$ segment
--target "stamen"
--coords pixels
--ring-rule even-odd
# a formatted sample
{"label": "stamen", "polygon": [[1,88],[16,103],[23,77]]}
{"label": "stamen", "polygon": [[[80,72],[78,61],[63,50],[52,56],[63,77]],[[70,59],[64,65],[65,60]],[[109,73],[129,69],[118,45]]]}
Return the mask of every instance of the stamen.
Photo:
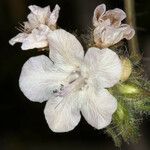
{"label": "stamen", "polygon": [[25,28],[24,24],[20,23],[19,22],[20,27],[15,27],[17,30],[23,33],[30,33],[30,29],[29,28]]}
{"label": "stamen", "polygon": [[72,92],[79,90],[82,90],[85,86],[87,84],[86,80],[87,82],[87,78],[83,78],[81,75],[81,72],[79,71],[75,71],[73,72],[65,79],[64,84],[61,84],[59,88],[54,90],[54,92],[53,90],[54,96],[58,97],[62,97],[66,96]]}
{"label": "stamen", "polygon": [[71,84],[75,81],[77,80],[75,79],[69,82],[69,84]]}
{"label": "stamen", "polygon": [[24,28],[24,24],[20,23],[18,24],[23,28]]}
{"label": "stamen", "polygon": [[60,84],[60,88],[58,89],[53,90],[53,93],[56,95],[54,96],[58,96],[60,92],[62,92],[64,89],[64,85],[62,84]]}
{"label": "stamen", "polygon": [[15,27],[17,30],[23,33],[24,31],[24,29],[20,27]]}

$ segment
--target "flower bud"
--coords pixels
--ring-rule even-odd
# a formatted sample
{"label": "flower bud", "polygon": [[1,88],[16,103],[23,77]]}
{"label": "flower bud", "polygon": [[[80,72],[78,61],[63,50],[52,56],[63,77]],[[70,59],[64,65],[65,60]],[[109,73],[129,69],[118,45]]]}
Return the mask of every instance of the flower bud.
{"label": "flower bud", "polygon": [[127,58],[123,57],[125,58],[121,58],[122,66],[122,70],[121,79],[119,79],[123,82],[126,81],[129,77],[132,71],[132,66],[131,61]]}

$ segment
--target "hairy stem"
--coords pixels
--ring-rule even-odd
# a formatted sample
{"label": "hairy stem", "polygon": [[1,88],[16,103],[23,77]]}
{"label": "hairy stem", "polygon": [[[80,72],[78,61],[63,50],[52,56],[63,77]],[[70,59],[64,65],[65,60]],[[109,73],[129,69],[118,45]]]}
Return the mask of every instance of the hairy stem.
{"label": "hairy stem", "polygon": [[[136,23],[135,8],[135,4],[134,0],[124,0],[124,3],[127,16],[127,21],[129,25],[131,25],[135,30],[136,28]],[[135,59],[133,60],[137,62],[141,60],[141,56],[139,52],[138,38],[136,33],[136,35],[128,42],[131,56],[131,59]]]}

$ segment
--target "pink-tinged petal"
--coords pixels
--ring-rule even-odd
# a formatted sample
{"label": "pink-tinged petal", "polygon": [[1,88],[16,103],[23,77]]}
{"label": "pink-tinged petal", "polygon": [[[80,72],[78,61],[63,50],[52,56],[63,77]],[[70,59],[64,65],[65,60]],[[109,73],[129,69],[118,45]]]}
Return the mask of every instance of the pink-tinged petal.
{"label": "pink-tinged petal", "polygon": [[107,48],[103,49],[100,49],[92,47],[87,52],[85,56],[85,62],[89,68],[90,71],[89,75],[91,80],[94,84],[96,86],[101,89],[102,88],[108,88],[113,86],[119,82],[122,70],[121,63],[121,61],[116,53],[111,50]]}
{"label": "pink-tinged petal", "polygon": [[66,77],[67,75],[56,68],[55,67],[48,57],[41,55],[42,56],[38,56],[30,58],[24,65],[22,69],[19,81],[19,85],[21,90],[28,99],[32,101],[38,102],[42,102],[49,99],[53,94],[53,92],[54,90],[59,88],[62,82]]}
{"label": "pink-tinged petal", "polygon": [[57,22],[59,15],[60,8],[59,5],[56,5],[54,9],[50,15],[50,17],[48,19],[48,26],[54,25],[55,26]]}
{"label": "pink-tinged petal", "polygon": [[[107,37],[106,36],[107,31],[105,31],[109,29],[107,28],[112,28],[108,26],[110,26],[110,20],[105,20],[107,21],[103,21],[99,26],[95,28],[93,33],[94,39],[94,41],[98,47],[103,48],[108,47],[112,44],[108,42],[110,41],[109,37]],[[108,36],[110,36],[111,39],[111,35],[108,34]]]}
{"label": "pink-tinged petal", "polygon": [[82,46],[78,40],[77,40],[75,36],[64,30],[60,29],[54,31],[50,34],[49,35],[49,39],[50,53],[49,55],[52,60],[54,63],[56,65],[63,69],[67,70],[72,68],[77,67],[80,65],[80,61],[83,59],[84,55],[83,47]]}
{"label": "pink-tinged petal", "polygon": [[94,33],[94,40],[96,44],[97,45],[102,48],[110,47],[111,46],[117,43],[123,39],[123,31],[126,29],[121,28],[123,29],[118,28],[118,29],[115,28],[110,26],[103,28],[100,27],[102,26],[97,26],[99,27],[95,28]]}
{"label": "pink-tinged petal", "polygon": [[132,39],[135,34],[135,30],[129,25],[125,24],[122,24],[120,28],[123,28],[124,30],[124,34],[123,38],[127,39],[128,40]]}
{"label": "pink-tinged petal", "polygon": [[119,27],[121,25],[121,21],[125,19],[126,17],[126,13],[122,10],[118,8],[114,8],[116,9],[105,11],[107,12],[103,15],[102,20],[106,20],[109,19],[111,23],[111,25],[115,27]]}
{"label": "pink-tinged petal", "polygon": [[81,100],[80,93],[76,92],[78,93],[71,93],[71,94],[64,97],[57,97],[53,99],[49,99],[49,100],[46,105],[44,112],[45,116],[46,119],[49,127],[53,132],[67,132],[72,130],[76,127],[79,122],[81,117],[79,107],[79,100]]}
{"label": "pink-tinged petal", "polygon": [[117,107],[117,102],[115,98],[105,89],[99,90],[95,90],[91,88],[88,88],[90,89],[86,91],[85,104],[84,102],[81,108],[81,110],[82,114],[88,123],[92,126],[97,129],[101,129],[107,127],[111,122],[113,113],[116,111]]}
{"label": "pink-tinged petal", "polygon": [[107,26],[105,27],[99,26],[96,28],[95,29],[93,35],[94,33],[94,40],[97,46],[101,47],[102,48],[108,47],[113,45],[119,42],[123,39],[126,38],[128,40],[129,40],[133,37],[135,33],[134,29],[129,26],[129,25],[124,24],[119,27],[120,28],[115,28],[111,26]]}
{"label": "pink-tinged petal", "polygon": [[104,4],[100,4],[102,5],[97,6],[94,11],[93,22],[93,24],[96,28],[98,26],[101,21],[102,20],[100,20],[102,16],[103,16],[106,11],[106,5]]}

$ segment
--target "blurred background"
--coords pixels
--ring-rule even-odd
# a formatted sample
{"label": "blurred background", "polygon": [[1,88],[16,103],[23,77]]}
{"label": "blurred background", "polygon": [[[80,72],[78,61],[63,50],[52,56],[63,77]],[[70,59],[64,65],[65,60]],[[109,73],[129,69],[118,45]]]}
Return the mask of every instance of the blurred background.
{"label": "blurred background", "polygon": [[[88,28],[92,26],[91,21],[94,9],[98,5],[102,3],[106,3],[108,10],[117,7],[124,9],[123,0],[0,0],[0,53],[0,94],[0,150],[83,150],[117,150],[111,138],[104,134],[102,130],[98,131],[88,125],[82,117],[80,124],[72,131],[68,133],[58,134],[52,132],[48,127],[43,114],[45,103],[40,104],[31,102],[20,92],[18,85],[18,80],[22,66],[26,60],[32,56],[39,54],[35,50],[27,51],[21,51],[19,43],[12,47],[8,44],[8,40],[17,34],[19,32],[14,27],[19,25],[18,23],[25,21],[28,13],[29,13],[28,5],[36,4],[42,7],[50,5],[53,10],[56,3],[60,5],[61,9],[58,24],[61,27],[71,32],[77,30],[77,34],[82,34]],[[139,40],[140,49],[143,56],[143,62],[145,66],[145,72],[150,75],[150,5],[150,1],[146,0],[136,0],[135,4],[136,10],[136,19],[137,25],[136,29]],[[130,144],[130,145],[123,143],[121,150],[150,150],[150,132],[149,130],[150,122],[147,117],[141,127],[141,136],[138,144]]]}

